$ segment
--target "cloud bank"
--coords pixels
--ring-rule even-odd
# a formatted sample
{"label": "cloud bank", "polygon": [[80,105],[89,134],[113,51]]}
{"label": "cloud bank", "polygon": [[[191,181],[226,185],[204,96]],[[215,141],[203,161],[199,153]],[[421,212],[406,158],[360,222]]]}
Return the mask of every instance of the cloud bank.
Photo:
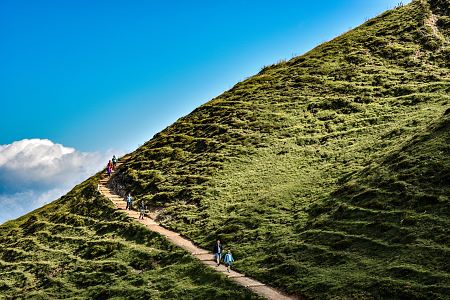
{"label": "cloud bank", "polygon": [[80,152],[73,148],[54,143],[47,139],[26,139],[5,145],[0,145],[0,223],[20,216],[60,197],[74,186],[98,171],[105,165],[107,160],[112,156],[112,152],[104,153]]}

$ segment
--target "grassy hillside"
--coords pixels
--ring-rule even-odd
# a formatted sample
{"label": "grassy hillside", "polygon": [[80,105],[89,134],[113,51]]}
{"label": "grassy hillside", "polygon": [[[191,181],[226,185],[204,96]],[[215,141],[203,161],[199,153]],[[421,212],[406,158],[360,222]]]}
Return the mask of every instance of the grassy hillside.
{"label": "grassy hillside", "polygon": [[[182,118],[136,150],[114,176],[111,186],[122,193],[130,192],[140,201],[144,201],[158,212],[158,220],[164,225],[180,232],[205,248],[211,248],[217,237],[235,254],[237,270],[289,292],[317,299],[448,299],[450,294],[450,213],[450,126],[450,0],[417,0],[408,5],[396,8],[327,43],[323,44],[302,56],[268,67]],[[96,178],[92,178],[61,199],[36,212],[0,226],[0,295],[46,295],[89,298],[223,298],[236,299],[251,297],[244,290],[231,286],[223,277],[213,274],[183,252],[172,247],[159,237],[130,222],[94,190]]]}
{"label": "grassy hillside", "polygon": [[111,202],[96,191],[97,176],[78,186],[64,197],[17,220],[5,223],[0,228],[0,299],[169,299],[257,299],[250,292],[233,284],[220,274],[217,274],[200,263],[189,254],[173,246],[163,238],[129,219],[126,215],[115,210]]}
{"label": "grassy hillside", "polygon": [[[313,298],[446,298],[450,293],[448,228],[450,224],[448,213],[449,201],[448,118],[443,116],[450,103],[450,31],[449,0],[417,1],[384,14],[302,56],[268,67],[182,118],[135,151],[116,176],[112,185],[116,190],[129,191],[159,211],[159,219],[164,225],[179,231],[204,247],[210,247],[218,236],[235,252],[238,260],[236,267],[241,271],[290,292]],[[436,131],[437,124],[443,124],[442,131]]]}

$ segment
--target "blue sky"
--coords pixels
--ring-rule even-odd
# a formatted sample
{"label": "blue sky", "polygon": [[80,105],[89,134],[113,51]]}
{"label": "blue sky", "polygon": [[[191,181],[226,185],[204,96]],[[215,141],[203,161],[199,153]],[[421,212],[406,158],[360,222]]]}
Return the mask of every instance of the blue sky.
{"label": "blue sky", "polygon": [[301,54],[324,42],[329,40],[396,5],[399,0],[372,0],[236,1],[98,1],[0,0],[0,99],[1,107],[0,130],[0,223],[19,216],[61,196],[74,185],[100,169],[111,155],[132,151],[162,129],[245,78],[255,74],[264,66]]}
{"label": "blue sky", "polygon": [[42,1],[3,0],[0,4],[0,94],[2,109],[0,144],[6,144],[25,138],[44,138],[85,151],[113,149],[131,151],[178,118],[247,77],[257,73],[261,67],[305,52],[397,4],[398,0],[361,1],[357,0],[329,1],[322,0],[294,1]]}

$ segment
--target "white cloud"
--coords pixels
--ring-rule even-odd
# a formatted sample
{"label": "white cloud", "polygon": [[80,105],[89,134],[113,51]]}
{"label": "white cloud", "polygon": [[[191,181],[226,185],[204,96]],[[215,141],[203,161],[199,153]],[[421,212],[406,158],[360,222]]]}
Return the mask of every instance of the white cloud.
{"label": "white cloud", "polygon": [[112,152],[102,153],[81,152],[46,139],[25,139],[6,145],[0,145],[0,223],[12,218],[17,217],[61,196],[77,184],[95,173],[105,166],[108,159],[112,156]]}

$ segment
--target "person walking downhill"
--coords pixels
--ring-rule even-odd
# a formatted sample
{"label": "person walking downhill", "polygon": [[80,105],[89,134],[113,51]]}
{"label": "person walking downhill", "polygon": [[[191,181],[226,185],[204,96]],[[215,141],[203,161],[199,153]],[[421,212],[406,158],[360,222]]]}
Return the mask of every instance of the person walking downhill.
{"label": "person walking downhill", "polygon": [[117,159],[115,155],[113,155],[112,160],[112,167],[115,172],[116,169]]}
{"label": "person walking downhill", "polygon": [[228,250],[227,254],[225,254],[224,258],[224,262],[227,268],[227,271],[230,272],[230,268],[232,264],[234,261],[234,259],[232,255],[230,250]]}
{"label": "person walking downhill", "polygon": [[222,250],[222,246],[220,240],[217,240],[216,244],[214,246],[213,250],[214,256],[218,267],[220,264],[220,262]]}
{"label": "person walking downhill", "polygon": [[142,220],[144,219],[146,207],[145,206],[144,201],[141,200],[140,207],[140,212],[139,219],[143,219]]}
{"label": "person walking downhill", "polygon": [[127,201],[126,210],[131,210],[132,208],[132,203],[133,197],[132,199],[130,192],[127,197]]}

